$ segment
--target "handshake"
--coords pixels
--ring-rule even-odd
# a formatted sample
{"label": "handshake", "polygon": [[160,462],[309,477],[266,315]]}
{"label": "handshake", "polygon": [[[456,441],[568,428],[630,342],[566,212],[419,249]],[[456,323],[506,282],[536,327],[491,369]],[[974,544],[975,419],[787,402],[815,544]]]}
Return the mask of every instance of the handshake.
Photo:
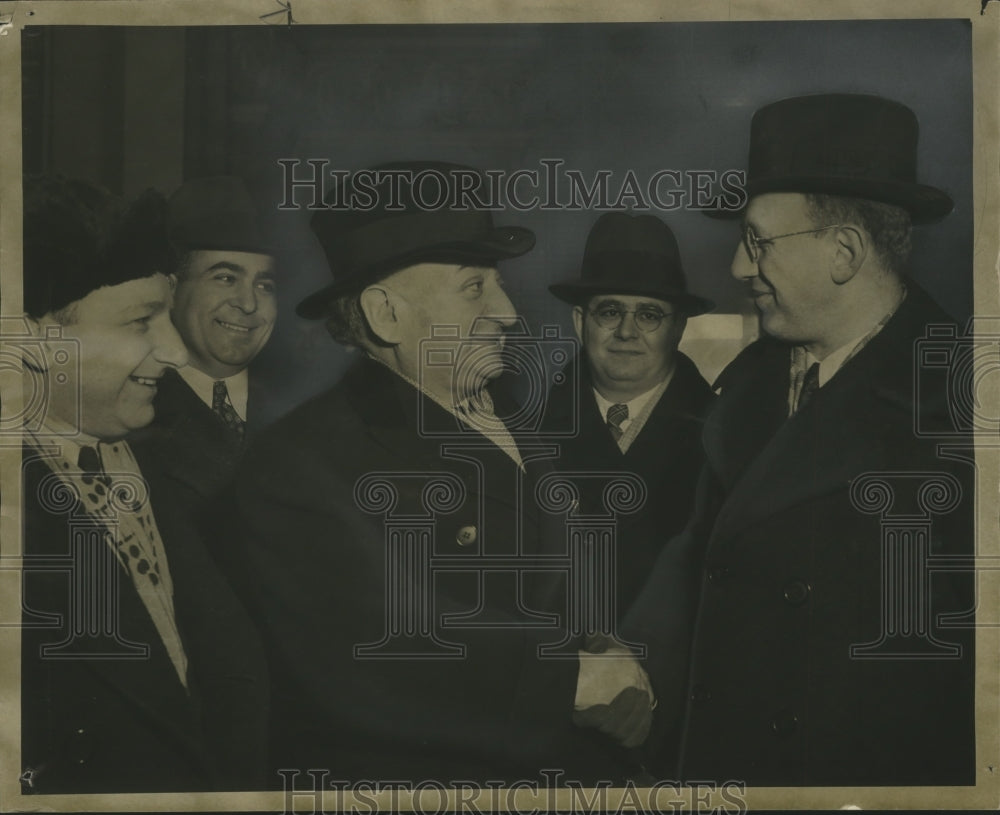
{"label": "handshake", "polygon": [[639,747],[648,737],[656,702],[648,676],[629,649],[612,639],[601,635],[589,638],[585,650],[579,651],[579,669],[573,718],[575,724],[582,727],[596,728],[626,748]]}

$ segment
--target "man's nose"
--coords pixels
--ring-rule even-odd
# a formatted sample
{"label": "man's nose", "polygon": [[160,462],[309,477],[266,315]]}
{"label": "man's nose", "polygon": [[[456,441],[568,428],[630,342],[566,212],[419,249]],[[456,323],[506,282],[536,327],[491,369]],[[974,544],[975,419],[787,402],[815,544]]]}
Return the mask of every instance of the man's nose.
{"label": "man's nose", "polygon": [[258,306],[257,289],[251,281],[243,281],[238,284],[232,294],[231,303],[245,313],[250,314],[255,312]]}
{"label": "man's nose", "polygon": [[615,330],[615,335],[621,339],[631,339],[637,337],[639,333],[636,321],[636,316],[634,311],[624,312],[621,320]]}
{"label": "man's nose", "polygon": [[758,273],[757,264],[751,261],[744,247],[741,245],[736,248],[731,264],[731,273],[734,278],[744,281],[756,277]]}
{"label": "man's nose", "polygon": [[493,284],[493,290],[486,313],[487,317],[505,327],[509,327],[515,323],[517,319],[517,312],[513,304],[502,287],[497,284]]}
{"label": "man's nose", "polygon": [[187,364],[189,355],[185,345],[173,324],[168,318],[159,321],[154,338],[154,344],[152,355],[157,361],[165,365],[176,368],[182,367]]}

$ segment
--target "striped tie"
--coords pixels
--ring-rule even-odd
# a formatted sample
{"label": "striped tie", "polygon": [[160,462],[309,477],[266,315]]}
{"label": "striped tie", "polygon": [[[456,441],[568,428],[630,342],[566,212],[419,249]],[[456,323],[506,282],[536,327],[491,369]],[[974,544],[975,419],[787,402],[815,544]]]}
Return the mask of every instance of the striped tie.
{"label": "striped tie", "polygon": [[624,404],[612,404],[607,411],[607,425],[610,432],[616,442],[622,438],[623,434],[621,427],[622,422],[628,418],[629,414],[628,406]]}

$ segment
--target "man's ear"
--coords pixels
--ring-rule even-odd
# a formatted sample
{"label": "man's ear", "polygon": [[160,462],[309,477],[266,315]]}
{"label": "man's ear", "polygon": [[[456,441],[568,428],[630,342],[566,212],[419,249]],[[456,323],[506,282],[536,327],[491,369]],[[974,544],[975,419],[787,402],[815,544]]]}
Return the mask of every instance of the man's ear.
{"label": "man's ear", "polygon": [[573,307],[572,313],[573,323],[576,335],[581,344],[584,342],[583,332],[583,325],[584,315],[582,306],[577,305]]}
{"label": "man's ear", "polygon": [[840,286],[852,279],[863,266],[870,248],[869,244],[870,240],[866,232],[850,224],[837,228],[834,235],[835,249],[830,275],[832,280]]}
{"label": "man's ear", "polygon": [[397,345],[400,341],[401,327],[395,298],[390,290],[378,285],[372,285],[363,290],[360,296],[360,305],[371,330],[383,342],[390,345]]}

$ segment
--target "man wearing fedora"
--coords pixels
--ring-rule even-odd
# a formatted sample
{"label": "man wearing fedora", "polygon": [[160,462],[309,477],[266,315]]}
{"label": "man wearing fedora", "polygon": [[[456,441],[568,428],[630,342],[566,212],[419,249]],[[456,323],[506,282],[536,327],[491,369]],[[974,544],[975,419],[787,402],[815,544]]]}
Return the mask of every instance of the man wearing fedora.
{"label": "man wearing fedora", "polygon": [[170,316],[189,352],[188,365],[166,373],[154,400],[155,421],[132,442],[138,459],[153,488],[155,507],[168,522],[189,527],[185,534],[197,534],[200,513],[230,479],[248,433],[260,426],[261,402],[268,398],[247,369],[271,337],[277,314],[274,250],[267,244],[264,224],[242,180],[232,175],[191,179],[175,191],[168,201],[167,230],[177,256],[175,297]]}
{"label": "man wearing fedora", "polygon": [[[645,503],[637,512],[618,518],[616,561],[618,610],[622,613],[637,596],[665,542],[685,527],[693,505],[694,489],[703,460],[700,438],[704,418],[713,400],[712,391],[691,360],[677,349],[689,317],[711,310],[712,303],[688,292],[677,242],[670,228],[656,216],[613,212],[602,215],[592,227],[586,245],[580,279],[549,286],[554,296],[573,305],[573,323],[583,348],[579,381],[573,381],[571,363],[548,396],[546,423],[549,427],[566,427],[575,410],[579,413],[577,432],[573,438],[560,441],[559,469],[580,473],[631,472],[641,477],[646,490]],[[579,484],[584,511],[601,515],[603,484],[583,477]]]}
{"label": "man wearing fedora", "polygon": [[[746,211],[722,214],[742,217],[742,235],[732,262],[732,274],[748,286],[763,334],[734,360],[717,380],[721,394],[702,435],[707,457],[691,527],[668,546],[632,618],[632,635],[650,642],[649,666],[667,730],[679,735],[679,764],[660,769],[691,779],[740,779],[751,785],[955,785],[975,783],[973,648],[968,615],[964,627],[944,627],[943,615],[969,613],[974,604],[968,575],[928,571],[927,556],[969,556],[973,550],[973,470],[960,455],[940,456],[935,435],[951,431],[946,393],[918,387],[917,347],[931,325],[955,328],[952,321],[906,273],[911,225],[938,220],[953,208],[947,194],[916,182],[917,118],[906,106],[872,95],[828,94],[787,99],[761,108],[752,121]],[[660,743],[661,755],[676,756],[676,744]]]}
{"label": "man wearing fedora", "polygon": [[[300,316],[324,320],[334,339],[360,352],[357,362],[334,388],[301,406],[259,436],[239,468],[224,515],[242,519],[226,558],[230,574],[259,622],[270,656],[274,686],[272,763],[276,770],[326,768],[334,778],[470,781],[537,779],[546,768],[558,778],[619,781],[628,772],[595,734],[581,732],[572,722],[574,708],[588,709],[587,724],[629,745],[643,740],[653,705],[642,669],[630,655],[590,659],[579,682],[577,644],[565,642],[565,579],[553,570],[520,568],[566,551],[562,518],[544,513],[533,496],[552,451],[529,446],[503,418],[516,411],[490,388],[503,371],[504,331],[517,317],[496,266],[499,261],[525,254],[535,242],[527,228],[494,226],[490,211],[428,204],[421,197],[421,179],[432,178],[449,194],[473,169],[437,162],[383,164],[368,173],[370,206],[332,207],[314,214],[311,225],[329,261],[334,281],[298,305]],[[355,201],[354,178],[348,178],[332,200]],[[431,575],[429,557],[441,558],[448,568]],[[608,696],[607,685],[625,688]]]}
{"label": "man wearing fedora", "polygon": [[168,316],[174,287],[167,273],[173,261],[164,230],[162,197],[149,191],[131,204],[90,183],[57,177],[26,180],[24,230],[24,310],[28,336],[14,340],[23,350],[26,394],[46,394],[23,412],[22,484],[24,553],[20,720],[23,791],[40,794],[198,791],[251,788],[261,783],[268,694],[263,656],[250,621],[199,538],[173,534],[155,504],[127,439],[153,420],[156,392],[167,375],[185,364],[188,354]]}

